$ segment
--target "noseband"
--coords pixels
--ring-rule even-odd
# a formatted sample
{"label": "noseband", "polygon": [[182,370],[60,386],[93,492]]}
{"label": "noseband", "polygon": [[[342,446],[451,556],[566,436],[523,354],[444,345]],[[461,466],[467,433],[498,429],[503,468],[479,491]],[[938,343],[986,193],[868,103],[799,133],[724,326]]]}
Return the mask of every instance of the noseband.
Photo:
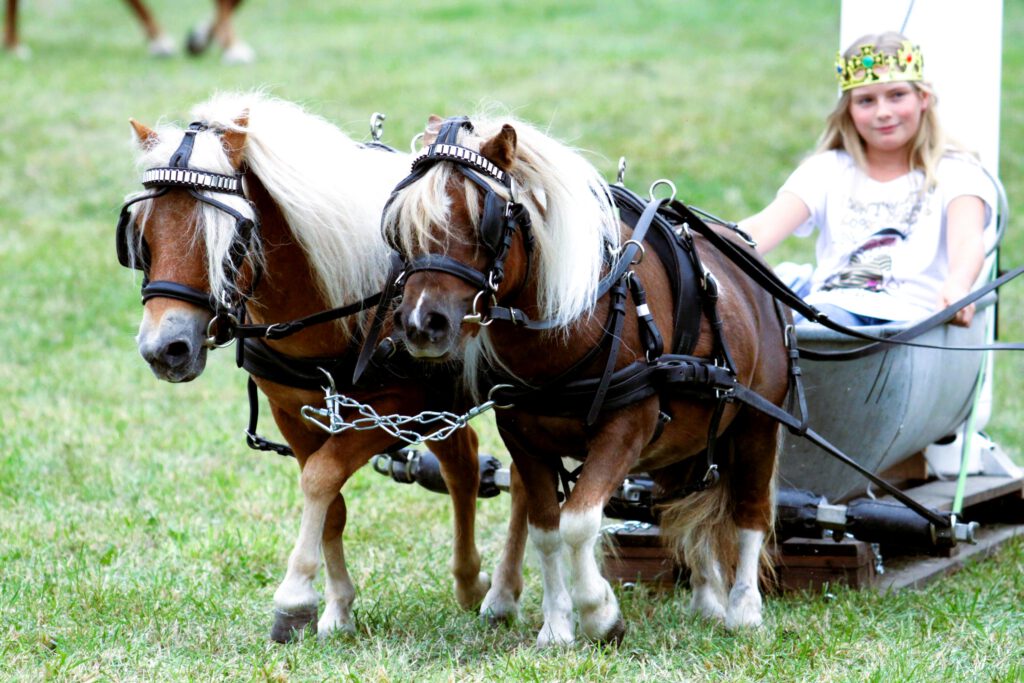
{"label": "noseband", "polygon": [[[130,209],[135,203],[160,197],[173,189],[183,189],[196,200],[226,213],[235,219],[235,232],[229,254],[223,266],[226,274],[237,272],[248,253],[252,239],[259,229],[258,216],[253,205],[254,220],[246,217],[232,207],[202,193],[209,192],[234,195],[245,198],[241,174],[226,175],[189,167],[189,163],[197,133],[207,130],[208,126],[201,122],[193,122],[185,132],[181,142],[166,167],[156,167],[145,170],[142,184],[150,192],[129,199],[122,206],[116,232],[116,246],[119,263],[126,268],[134,268],[143,272],[141,295],[143,304],[153,298],[170,298],[190,303],[210,311],[216,320],[239,306],[245,298],[236,288],[236,301],[217,301],[209,293],[178,282],[161,280],[149,281],[149,249],[144,237],[136,237],[135,221]],[[253,284],[258,278],[258,273],[254,273]]]}
{"label": "noseband", "polygon": [[[515,198],[516,185],[511,175],[477,152],[456,143],[460,130],[473,131],[473,126],[467,117],[452,117],[443,122],[435,142],[427,147],[412,163],[412,173],[397,185],[388,203],[392,202],[400,191],[422,178],[431,167],[440,162],[454,163],[461,174],[480,188],[485,194],[483,212],[478,224],[479,241],[491,256],[490,264],[482,271],[443,254],[425,254],[406,264],[399,279],[401,283],[414,273],[424,271],[443,272],[457,277],[479,289],[479,293],[474,300],[471,313],[463,319],[467,322],[486,323],[478,307],[480,299],[486,295],[494,304],[498,289],[505,276],[505,265],[516,232],[521,229],[526,253],[526,272],[529,273],[532,258],[533,238],[529,213],[523,204],[517,202]],[[502,198],[481,175],[499,183],[508,190],[509,200]],[[400,251],[396,244],[390,244],[394,250]]]}

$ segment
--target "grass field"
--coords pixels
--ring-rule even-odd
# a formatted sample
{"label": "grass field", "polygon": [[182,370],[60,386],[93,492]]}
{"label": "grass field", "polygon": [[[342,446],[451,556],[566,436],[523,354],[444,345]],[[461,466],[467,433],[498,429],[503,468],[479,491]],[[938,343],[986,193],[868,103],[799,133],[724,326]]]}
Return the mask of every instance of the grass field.
{"label": "grass field", "polygon": [[[456,607],[448,578],[449,514],[446,499],[363,471],[345,488],[350,511],[345,547],[357,589],[357,635],[278,647],[267,640],[272,596],[298,528],[301,501],[294,462],[246,449],[244,382],[229,353],[213,354],[203,378],[174,387],[154,379],[135,349],[139,281],[115,262],[113,231],[120,201],[138,188],[126,119],[185,121],[190,107],[218,90],[260,88],[305,105],[361,138],[373,110],[388,113],[385,141],[403,149],[430,113],[456,114],[497,102],[587,150],[610,178],[620,154],[629,157],[628,185],[641,190],[663,175],[674,180],[685,200],[734,219],[761,208],[812,144],[835,94],[830,69],[838,27],[838,4],[824,0],[739,0],[728,3],[639,0],[631,3],[389,0],[370,3],[254,2],[243,5],[236,24],[260,55],[252,67],[224,68],[214,55],[158,61],[146,57],[142,36],[121,3],[104,0],[41,0],[22,8],[23,37],[35,54],[25,63],[0,54],[0,549],[0,680],[521,680],[525,681],[812,680],[819,681],[1024,680],[1024,543],[1012,543],[995,557],[918,592],[884,596],[842,590],[768,599],[763,631],[733,635],[685,616],[686,593],[619,592],[630,631],[618,649],[581,644],[564,651],[537,652],[532,645],[541,620],[539,571],[530,557],[522,622],[495,631]],[[1001,175],[1015,209],[1024,193],[1024,1],[1006,0]],[[1024,453],[1024,363],[1009,355],[998,358],[995,414],[988,429],[1009,452]],[[480,543],[489,567],[500,550],[507,498],[481,501]],[[158,16],[176,36],[210,10],[207,2],[152,0]],[[1002,336],[1024,340],[1019,311],[1024,288],[1015,282],[1003,294]],[[1002,263],[1012,267],[1024,261],[1024,235],[1012,224]],[[485,448],[506,458],[491,426],[482,421]],[[810,244],[798,244],[772,257],[809,256]]]}

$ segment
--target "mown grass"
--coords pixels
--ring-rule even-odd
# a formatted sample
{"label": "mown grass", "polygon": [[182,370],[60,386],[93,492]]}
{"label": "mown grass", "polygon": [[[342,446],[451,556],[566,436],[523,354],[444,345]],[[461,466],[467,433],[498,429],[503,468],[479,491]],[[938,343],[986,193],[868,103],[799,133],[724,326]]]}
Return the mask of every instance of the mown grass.
{"label": "mown grass", "polygon": [[[300,102],[361,137],[373,110],[388,113],[385,141],[403,148],[431,112],[454,114],[497,102],[586,149],[610,178],[620,153],[629,156],[628,184],[640,190],[662,175],[675,181],[686,200],[728,217],[741,218],[764,204],[811,144],[834,95],[828,64],[838,30],[838,6],[824,0],[715,3],[470,2],[466,0],[357,3],[255,3],[242,7],[237,27],[260,53],[250,68],[223,68],[214,56],[154,62],[145,56],[140,32],[116,2],[52,0],[23,7],[24,37],[35,53],[28,63],[0,57],[0,577],[0,679],[19,680],[652,680],[1021,680],[1024,676],[1020,610],[1024,545],[1012,542],[996,557],[919,592],[886,596],[842,590],[769,599],[765,630],[732,635],[684,616],[687,592],[620,591],[630,632],[620,648],[582,644],[564,651],[538,652],[531,646],[540,621],[539,576],[529,561],[523,622],[494,632],[455,606],[447,570],[450,516],[444,498],[361,471],[345,490],[350,512],[346,550],[358,589],[356,636],[282,647],[268,643],[271,597],[297,529],[301,502],[292,461],[247,451],[240,437],[246,416],[243,383],[229,353],[214,354],[202,379],[179,387],[156,382],[134,349],[138,279],[115,264],[112,233],[121,197],[137,189],[126,118],[185,120],[188,108],[217,90],[259,87]],[[1001,174],[1015,207],[1024,193],[1021,77],[1024,69],[1024,5],[1006,2]],[[1021,452],[1021,360],[1007,355],[998,360],[996,412],[989,429],[1008,451]],[[507,500],[481,501],[480,543],[488,565],[498,558]],[[175,36],[208,11],[207,2],[152,3]],[[1004,293],[1003,334],[1022,340],[1019,285]],[[1024,240],[1011,229],[1003,263],[1021,263]],[[485,447],[505,457],[492,428],[483,421]],[[809,245],[798,243],[777,256],[809,255]]]}

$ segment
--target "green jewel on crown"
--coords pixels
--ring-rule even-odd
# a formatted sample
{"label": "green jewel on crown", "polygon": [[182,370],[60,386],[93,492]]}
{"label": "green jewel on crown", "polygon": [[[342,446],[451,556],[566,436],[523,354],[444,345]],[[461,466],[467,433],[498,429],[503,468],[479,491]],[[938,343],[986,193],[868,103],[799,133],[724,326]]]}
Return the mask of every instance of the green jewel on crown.
{"label": "green jewel on crown", "polygon": [[860,45],[860,53],[846,59],[838,52],[836,59],[836,76],[844,92],[853,88],[871,84],[904,81],[921,81],[923,77],[923,57],[919,46],[903,41],[895,56],[878,51],[873,44]]}

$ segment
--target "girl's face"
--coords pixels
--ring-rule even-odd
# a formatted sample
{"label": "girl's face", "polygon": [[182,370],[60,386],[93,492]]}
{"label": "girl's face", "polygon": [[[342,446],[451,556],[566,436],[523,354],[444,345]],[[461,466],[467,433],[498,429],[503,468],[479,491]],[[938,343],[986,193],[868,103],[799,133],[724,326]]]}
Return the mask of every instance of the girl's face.
{"label": "girl's face", "polygon": [[851,91],[849,113],[856,129],[864,141],[868,151],[892,152],[904,149],[912,142],[918,131],[923,113],[929,105],[928,93],[919,90],[906,81],[862,86]]}

